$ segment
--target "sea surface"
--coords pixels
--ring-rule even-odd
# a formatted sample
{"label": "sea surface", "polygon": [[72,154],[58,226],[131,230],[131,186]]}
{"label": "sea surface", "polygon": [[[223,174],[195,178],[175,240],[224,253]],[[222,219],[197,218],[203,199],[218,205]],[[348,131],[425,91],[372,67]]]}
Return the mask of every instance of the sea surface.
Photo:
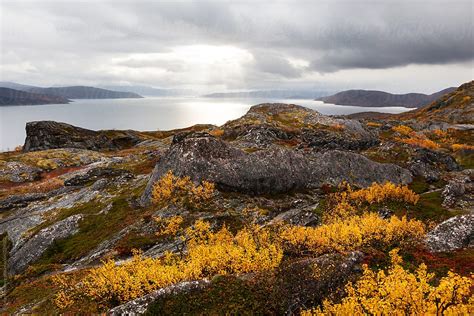
{"label": "sea surface", "polygon": [[10,150],[24,143],[26,122],[42,120],[53,120],[95,130],[102,129],[130,129],[143,131],[154,130],[167,130],[186,127],[196,124],[211,124],[220,125],[229,120],[235,119],[245,114],[252,105],[268,102],[292,103],[308,107],[324,114],[332,115],[349,114],[358,112],[373,111],[391,113],[400,113],[411,109],[400,107],[365,107],[343,106],[328,104],[318,101],[298,99],[253,99],[186,97],[150,97],[141,99],[100,99],[76,100],[69,104],[22,106],[0,106],[0,151]]}

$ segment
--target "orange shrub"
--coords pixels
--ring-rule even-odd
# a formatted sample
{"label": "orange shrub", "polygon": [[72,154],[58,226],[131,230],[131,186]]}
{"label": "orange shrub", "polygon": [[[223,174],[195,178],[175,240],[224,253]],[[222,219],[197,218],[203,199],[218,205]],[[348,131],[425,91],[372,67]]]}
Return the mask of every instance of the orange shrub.
{"label": "orange shrub", "polygon": [[433,141],[428,139],[417,137],[412,137],[404,139],[398,138],[395,140],[411,145],[430,149],[436,149],[440,148],[440,145]]}
{"label": "orange shrub", "polygon": [[329,127],[332,127],[330,128],[336,131],[343,131],[345,128],[346,127],[342,124],[337,123],[333,124]]}
{"label": "orange shrub", "polygon": [[223,136],[224,132],[224,130],[222,129],[215,129],[211,131],[210,130],[209,134],[215,137],[219,137]]}
{"label": "orange shrub", "polygon": [[474,146],[465,144],[453,144],[451,147],[451,148],[453,151],[466,150],[474,150]]}
{"label": "orange shrub", "polygon": [[379,127],[383,125],[381,123],[373,122],[368,122],[365,124],[369,127]]}
{"label": "orange shrub", "polygon": [[392,130],[400,134],[405,136],[409,136],[413,131],[413,129],[407,126],[403,125],[398,125],[400,126],[396,126],[392,127]]}
{"label": "orange shrub", "polygon": [[445,131],[438,129],[436,129],[431,132],[438,138],[446,138],[448,135],[449,134]]}

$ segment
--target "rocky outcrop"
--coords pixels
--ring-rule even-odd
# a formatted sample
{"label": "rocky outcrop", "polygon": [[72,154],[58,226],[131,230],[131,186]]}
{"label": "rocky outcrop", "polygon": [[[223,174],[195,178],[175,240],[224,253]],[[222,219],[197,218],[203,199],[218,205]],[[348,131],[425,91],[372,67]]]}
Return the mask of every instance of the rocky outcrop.
{"label": "rocky outcrop", "polygon": [[20,162],[12,161],[5,162],[0,160],[0,182],[8,181],[11,182],[18,183],[37,180],[40,176],[42,169]]}
{"label": "rocky outcrop", "polygon": [[223,139],[234,140],[242,147],[266,148],[275,144],[284,144],[297,145],[301,148],[308,147],[319,150],[330,149],[361,150],[376,145],[379,141],[374,135],[363,127],[359,121],[343,119],[326,116],[308,108],[292,104],[266,103],[254,106],[241,118],[228,122],[221,127],[224,131]]}
{"label": "rocky outcrop", "polygon": [[281,299],[285,301],[286,309],[285,315],[295,315],[308,306],[316,306],[321,304],[325,297],[330,294],[334,294],[344,286],[347,282],[352,280],[362,270],[360,265],[364,256],[362,252],[354,251],[346,255],[336,254],[328,254],[315,258],[303,259],[292,263],[279,269],[279,275],[280,283],[275,285],[280,288],[283,295]]}
{"label": "rocky outcrop", "polygon": [[474,169],[469,169],[458,173],[452,178],[444,188],[442,192],[443,202],[443,206],[449,208],[474,209]]}
{"label": "rocky outcrop", "polygon": [[429,250],[433,252],[445,252],[474,246],[474,214],[462,215],[450,218],[437,226],[430,232],[427,235],[425,243]]}
{"label": "rocky outcrop", "polygon": [[182,294],[187,292],[200,290],[208,286],[210,282],[207,280],[200,280],[198,281],[187,281],[179,283],[160,289],[149,294],[126,303],[109,310],[108,315],[112,316],[127,315],[140,315],[145,314],[150,303],[163,296],[168,295]]}
{"label": "rocky outcrop", "polygon": [[[0,212],[8,210],[15,208],[22,208],[26,207],[31,203],[37,201],[44,200],[57,195],[65,193],[69,191],[74,190],[74,188],[67,188],[61,187],[61,188],[44,193],[30,193],[15,195],[11,195],[4,199],[0,199]],[[1,227],[1,220],[0,225]]]}
{"label": "rocky outcrop", "polygon": [[282,222],[293,225],[304,226],[315,226],[321,223],[321,219],[315,214],[314,210],[318,206],[317,204],[312,206],[301,209],[295,208],[279,214],[269,222],[270,225],[275,224]]}
{"label": "rocky outcrop", "polygon": [[215,183],[220,190],[231,191],[253,194],[274,194],[303,189],[316,188],[324,184],[337,184],[344,180],[360,186],[366,186],[375,181],[379,182],[390,181],[396,183],[407,183],[411,181],[411,175],[407,170],[392,164],[383,164],[374,162],[359,154],[334,150],[321,153],[299,151],[276,147],[251,153],[247,153],[230,145],[224,141],[205,134],[190,135],[173,144],[157,164],[153,172],[142,199],[145,204],[149,202],[153,184],[166,173],[170,170],[178,176],[190,176],[192,180],[197,181],[207,180]]}
{"label": "rocky outcrop", "polygon": [[456,161],[453,157],[447,154],[427,149],[421,148],[417,148],[413,153],[408,162],[409,169],[415,177],[418,176],[425,178],[429,182],[434,182],[440,180],[440,175],[442,171],[450,171],[459,170],[459,166]]}
{"label": "rocky outcrop", "polygon": [[116,150],[130,147],[139,143],[146,139],[136,131],[95,131],[73,126],[68,124],[52,121],[37,121],[35,122],[30,122],[26,124],[26,139],[23,148],[25,152],[59,148],[76,148],[94,150]]}
{"label": "rocky outcrop", "polygon": [[79,172],[71,177],[70,177],[64,181],[64,186],[79,186],[84,185],[88,183],[93,182],[101,178],[115,177],[120,176],[128,178],[132,178],[134,176],[130,172],[126,171],[127,170],[105,167],[99,167],[95,168],[91,168],[83,172]]}
{"label": "rocky outcrop", "polygon": [[83,218],[81,214],[71,216],[48,227],[43,229],[22,245],[22,247],[12,254],[8,261],[8,270],[11,275],[17,274],[25,270],[29,264],[40,257],[47,248],[57,240],[68,237],[76,232],[78,228],[78,222]]}

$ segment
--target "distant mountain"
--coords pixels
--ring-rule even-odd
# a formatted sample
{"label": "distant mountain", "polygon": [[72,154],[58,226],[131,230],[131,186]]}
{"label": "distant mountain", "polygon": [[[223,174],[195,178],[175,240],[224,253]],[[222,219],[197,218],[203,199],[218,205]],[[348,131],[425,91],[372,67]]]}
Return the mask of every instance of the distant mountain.
{"label": "distant mountain", "polygon": [[141,95],[131,92],[123,92],[85,86],[76,86],[54,87],[45,88],[41,87],[20,84],[12,82],[0,82],[0,87],[3,87],[33,93],[46,95],[59,96],[69,99],[107,99],[130,98],[142,98]]}
{"label": "distant mountain", "polygon": [[112,90],[116,91],[127,92],[131,92],[136,93],[143,96],[191,96],[196,94],[195,91],[188,89],[169,89],[155,88],[147,86],[104,86],[103,88]]}
{"label": "distant mountain", "polygon": [[397,106],[419,108],[432,102],[447,93],[454,91],[457,88],[451,87],[430,95],[418,93],[398,94],[393,94],[381,91],[367,90],[351,90],[343,91],[333,95],[319,98],[318,100],[328,103],[340,105],[345,105],[369,107],[384,107]]}
{"label": "distant mountain", "polygon": [[30,105],[53,104],[65,104],[70,102],[70,100],[60,96],[45,95],[41,94],[31,93],[23,91],[7,88],[0,87],[0,106],[11,105]]}
{"label": "distant mountain", "polygon": [[121,92],[86,86],[73,86],[69,87],[62,87],[40,88],[36,88],[28,89],[28,92],[46,94],[50,95],[61,96],[70,99],[109,99],[132,98],[143,98],[142,96],[135,93],[129,92]]}
{"label": "distant mountain", "polygon": [[1,82],[0,83],[0,87],[8,88],[16,90],[27,91],[30,89],[36,88],[40,88],[36,86],[26,85],[20,84],[12,82],[7,82],[3,81]]}
{"label": "distant mountain", "polygon": [[412,119],[419,121],[441,121],[456,124],[474,124],[474,81],[472,81],[462,85],[450,93],[444,95],[430,104],[419,109],[397,115],[398,118],[403,120]]}
{"label": "distant mountain", "polygon": [[321,91],[295,90],[257,90],[255,91],[227,92],[223,93],[215,93],[204,95],[204,97],[215,98],[278,98],[282,99],[289,98],[312,99],[330,94],[333,92]]}

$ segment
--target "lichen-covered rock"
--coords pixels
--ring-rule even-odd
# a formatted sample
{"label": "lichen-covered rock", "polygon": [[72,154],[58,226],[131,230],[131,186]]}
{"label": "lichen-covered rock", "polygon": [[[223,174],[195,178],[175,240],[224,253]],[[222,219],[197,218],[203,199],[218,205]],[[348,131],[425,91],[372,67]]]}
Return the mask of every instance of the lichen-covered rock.
{"label": "lichen-covered rock", "polygon": [[142,315],[147,311],[148,305],[160,297],[166,295],[171,295],[180,293],[184,293],[192,291],[200,290],[209,285],[210,282],[207,280],[200,280],[198,281],[187,281],[178,283],[155,291],[142,297],[133,300],[109,310],[108,315],[114,316],[123,315]]}
{"label": "lichen-covered rock", "polygon": [[438,181],[440,178],[441,171],[452,171],[459,170],[459,166],[456,161],[453,157],[447,154],[423,148],[417,148],[413,153],[408,163],[410,170],[415,177],[420,176],[426,179],[427,181],[432,182]]}
{"label": "lichen-covered rock", "polygon": [[355,276],[361,272],[361,264],[364,254],[358,251],[354,251],[345,255],[339,254],[328,254],[315,258],[304,259],[291,263],[287,266],[282,266],[279,270],[281,284],[275,285],[282,288],[279,290],[284,294],[287,307],[285,314],[290,315],[299,314],[300,311],[308,306],[316,306],[322,303],[325,297],[330,294],[335,294],[349,281]]}
{"label": "lichen-covered rock", "polygon": [[18,183],[37,180],[41,176],[42,169],[20,162],[14,161],[0,161],[0,182],[11,182]]}
{"label": "lichen-covered rock", "polygon": [[253,105],[245,115],[238,119],[229,122],[222,126],[224,133],[224,138],[234,140],[242,147],[265,148],[277,143],[288,143],[302,147],[311,147],[319,150],[328,149],[362,150],[375,145],[379,142],[375,136],[361,125],[359,121],[326,116],[308,108],[292,104],[282,104],[276,103],[266,104]]}
{"label": "lichen-covered rock", "polygon": [[305,152],[278,147],[274,147],[252,153],[247,153],[207,134],[190,135],[173,144],[156,165],[142,199],[143,203],[147,204],[150,200],[152,187],[155,182],[170,170],[177,176],[190,176],[193,181],[207,180],[215,183],[220,190],[254,194],[276,194],[301,189],[316,188],[324,184],[337,184],[344,180],[360,186],[366,186],[375,181],[379,182],[390,181],[396,183],[407,183],[411,181],[411,175],[407,170],[392,164],[383,164],[372,161],[359,154],[334,150],[325,152]]}
{"label": "lichen-covered rock", "polygon": [[443,202],[443,206],[448,208],[473,209],[474,205],[474,170],[468,169],[455,174],[454,176],[448,183],[444,188],[442,192]]}
{"label": "lichen-covered rock", "polygon": [[138,132],[132,131],[95,131],[82,128],[63,123],[52,121],[37,121],[26,123],[26,139],[23,148],[24,152],[43,150],[57,148],[77,148],[93,150],[103,150],[105,149],[114,150],[131,147],[145,140]]}
{"label": "lichen-covered rock", "polygon": [[23,244],[24,245],[12,254],[8,261],[8,270],[11,275],[20,273],[26,269],[28,265],[40,257],[47,248],[55,241],[69,236],[77,232],[78,227],[78,223],[83,217],[80,213],[69,217],[43,229]]}
{"label": "lichen-covered rock", "polygon": [[87,170],[83,172],[78,173],[64,181],[64,186],[80,186],[90,182],[95,181],[101,178],[104,178],[120,176],[132,178],[134,176],[129,172],[122,169],[111,168],[105,167],[98,167],[96,168],[92,168]]}
{"label": "lichen-covered rock", "polygon": [[425,243],[429,250],[433,252],[446,252],[473,246],[474,244],[474,214],[467,215],[461,215],[453,217],[443,222],[437,226],[430,232],[427,235]]}
{"label": "lichen-covered rock", "polygon": [[275,224],[280,222],[284,222],[292,225],[305,226],[315,226],[319,224],[321,220],[314,211],[317,208],[318,204],[309,207],[292,209],[285,212],[279,214],[268,223],[271,224]]}

